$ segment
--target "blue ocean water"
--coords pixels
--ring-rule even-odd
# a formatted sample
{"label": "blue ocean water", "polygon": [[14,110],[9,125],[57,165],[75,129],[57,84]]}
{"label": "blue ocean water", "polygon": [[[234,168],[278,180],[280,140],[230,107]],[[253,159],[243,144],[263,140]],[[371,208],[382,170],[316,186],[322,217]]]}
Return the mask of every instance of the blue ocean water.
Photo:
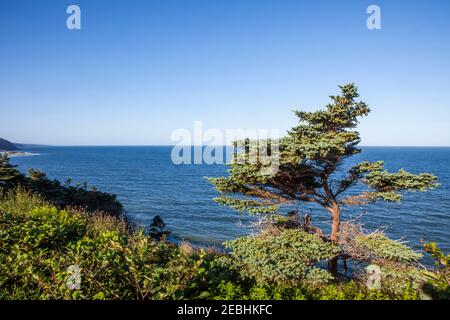
{"label": "blue ocean water", "polygon": [[[73,181],[81,183],[85,181],[103,191],[114,193],[125,206],[128,218],[135,223],[148,226],[155,215],[161,216],[176,239],[184,239],[208,245],[220,245],[223,241],[250,233],[248,226],[250,219],[211,201],[217,194],[204,177],[226,175],[227,165],[176,165],[171,162],[171,146],[151,146],[148,147],[49,147],[26,150],[40,155],[12,158],[12,162],[19,165],[20,170],[25,171],[29,168],[43,170],[49,177],[64,181],[70,177]],[[428,172],[438,175],[441,186],[427,193],[414,192],[405,194],[401,204],[380,202],[362,207],[352,207],[344,210],[343,219],[358,218],[370,231],[383,226],[387,234],[393,238],[404,240],[417,249],[421,248],[421,242],[435,241],[446,251],[450,250],[450,148],[418,147],[364,147],[362,153],[345,163],[344,167],[363,160],[385,160],[385,165],[390,171],[402,168],[415,173]],[[313,213],[313,221],[326,229],[329,222],[329,216],[322,208],[311,206],[300,210]]]}

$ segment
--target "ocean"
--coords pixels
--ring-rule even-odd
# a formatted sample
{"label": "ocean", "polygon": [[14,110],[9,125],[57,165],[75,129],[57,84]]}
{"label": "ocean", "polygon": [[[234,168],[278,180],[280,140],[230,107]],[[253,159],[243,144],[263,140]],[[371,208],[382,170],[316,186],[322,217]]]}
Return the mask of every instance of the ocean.
{"label": "ocean", "polygon": [[[151,146],[133,147],[45,147],[25,150],[40,155],[12,158],[11,162],[18,165],[21,172],[31,168],[44,171],[49,177],[64,181],[70,177],[74,183],[87,182],[100,190],[116,194],[125,207],[127,217],[134,223],[145,227],[150,224],[154,216],[158,215],[162,217],[175,240],[186,240],[209,246],[220,246],[223,242],[252,232],[250,226],[252,219],[225,207],[220,206],[211,200],[218,194],[204,177],[226,175],[227,166],[202,164],[192,165],[174,165],[171,160],[172,146]],[[415,192],[405,194],[402,203],[390,203],[380,202],[360,207],[346,207],[343,212],[343,219],[355,219],[369,230],[381,228],[392,238],[404,241],[416,249],[421,249],[422,242],[437,242],[446,252],[450,251],[450,148],[428,147],[363,147],[363,152],[346,162],[343,168],[363,160],[375,161],[384,159],[387,170],[397,170],[403,168],[414,173],[429,172],[438,176],[440,187],[425,193]],[[303,213],[310,212],[314,222],[327,230],[329,221],[328,213],[319,207],[301,205],[300,209]]]}

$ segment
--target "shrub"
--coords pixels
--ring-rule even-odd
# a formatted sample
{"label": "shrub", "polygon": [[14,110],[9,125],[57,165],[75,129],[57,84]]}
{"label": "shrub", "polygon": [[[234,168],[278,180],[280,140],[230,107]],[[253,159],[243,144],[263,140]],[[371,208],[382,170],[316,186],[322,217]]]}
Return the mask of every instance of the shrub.
{"label": "shrub", "polygon": [[417,297],[409,291],[402,292],[398,295],[390,295],[385,293],[380,290],[369,290],[359,282],[354,280],[348,282],[344,281],[318,286],[309,286],[306,284],[300,284],[294,287],[276,284],[256,285],[252,285],[246,288],[241,285],[237,285],[232,282],[225,282],[220,285],[216,299],[222,299],[227,300],[232,299],[255,300],[311,300],[366,300],[417,299]]}
{"label": "shrub", "polygon": [[[1,202],[0,213],[0,285],[2,289],[0,298],[48,298],[58,286],[56,278],[62,270],[61,265],[64,265],[64,255],[65,247],[81,238],[86,230],[86,217],[82,214],[72,214],[65,210],[58,210],[37,197],[21,192],[11,194]],[[29,204],[24,200],[29,197]]]}
{"label": "shrub", "polygon": [[[424,281],[424,272],[411,265],[396,262],[382,265],[382,287],[378,290],[368,290],[361,278],[347,281],[340,278],[330,281],[332,276],[318,265],[340,252],[335,245],[324,241],[318,236],[294,229],[276,230],[238,239],[227,243],[230,254],[195,248],[185,242],[180,246],[164,241],[156,241],[139,230],[131,232],[124,221],[108,215],[93,214],[70,208],[63,210],[51,205],[38,196],[19,190],[0,199],[0,299],[242,299],[274,300],[279,299],[336,299],[341,300],[372,299],[412,299],[425,298],[421,293],[421,286]],[[426,273],[432,298],[444,298],[449,286],[443,283],[448,274],[448,257],[431,245],[430,250],[440,263],[436,271]],[[74,276],[79,272],[79,282]]]}
{"label": "shrub", "polygon": [[423,298],[426,298],[421,291],[421,289],[426,279],[422,270],[418,268],[411,266],[387,265],[381,267],[381,289],[385,294],[397,297],[408,297],[407,300]]}
{"label": "shrub", "polygon": [[75,186],[71,185],[70,178],[64,186],[57,180],[52,180],[47,177],[45,173],[31,169],[28,172],[28,177],[17,170],[16,166],[10,164],[9,159],[6,155],[0,155],[0,195],[4,195],[10,192],[14,192],[18,188],[37,194],[44,199],[51,202],[56,206],[60,208],[64,208],[68,206],[75,207],[80,207],[90,212],[102,211],[106,214],[118,217],[123,217],[124,210],[122,204],[117,200],[115,195],[99,191],[94,187],[89,191],[87,183],[79,184]]}
{"label": "shrub", "polygon": [[416,262],[422,257],[422,255],[413,251],[412,249],[405,245],[397,241],[390,239],[381,233],[374,233],[367,235],[363,235],[356,237],[356,244],[369,251],[375,258],[389,260],[391,261],[407,263]]}
{"label": "shrub", "polygon": [[427,277],[428,282],[424,289],[428,293],[434,298],[439,299],[450,299],[450,255],[445,255],[443,251],[437,247],[436,243],[429,243],[424,246],[425,250],[432,255],[435,260],[435,271],[426,271],[424,272]]}
{"label": "shrub", "polygon": [[[139,231],[129,232],[124,221],[107,215],[93,215],[72,209],[62,210],[50,205],[38,197],[22,191],[8,195],[0,201],[0,298],[5,299],[172,299],[205,296],[207,267],[212,255],[201,252],[194,252],[190,255],[183,254],[175,245],[165,242],[156,242]],[[71,289],[66,285],[71,276],[71,266],[80,271],[81,279],[80,287]]]}
{"label": "shrub", "polygon": [[249,236],[237,239],[226,243],[226,247],[232,250],[230,255],[220,258],[223,265],[231,268],[237,270],[243,278],[251,278],[260,283],[288,283],[294,285],[301,280],[313,283],[323,283],[328,281],[333,278],[328,272],[315,266],[320,261],[330,259],[339,253],[339,249],[335,245],[324,241],[316,235],[293,229],[289,229],[280,232],[279,234],[261,234],[257,236]]}

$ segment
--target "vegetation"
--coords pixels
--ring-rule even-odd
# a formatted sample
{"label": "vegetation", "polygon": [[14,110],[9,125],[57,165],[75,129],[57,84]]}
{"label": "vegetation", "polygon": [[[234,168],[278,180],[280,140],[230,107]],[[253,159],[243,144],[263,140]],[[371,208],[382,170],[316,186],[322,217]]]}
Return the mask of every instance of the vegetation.
{"label": "vegetation", "polygon": [[[325,269],[320,267],[320,262],[336,253],[336,245],[325,241],[316,235],[293,229],[288,230],[268,229],[260,235],[247,237],[229,242],[226,246],[232,251],[228,254],[205,248],[194,248],[187,243],[176,245],[166,241],[156,241],[139,230],[130,230],[122,219],[107,215],[93,214],[77,209],[60,209],[36,195],[22,189],[5,193],[0,200],[0,299],[269,299],[394,299],[449,298],[448,260],[434,245],[430,245],[440,265],[436,271],[398,262],[398,257],[383,266],[381,286],[377,289],[369,289],[366,285],[367,274],[355,275],[351,278],[335,278]],[[403,257],[412,257],[405,248],[399,254]],[[390,259],[391,255],[383,255],[383,259]]]}
{"label": "vegetation", "polygon": [[[383,168],[383,161],[371,162],[364,161],[354,166],[343,176],[339,169],[344,160],[361,152],[357,147],[360,141],[359,133],[355,130],[360,118],[368,115],[370,110],[366,103],[358,100],[359,95],[355,84],[340,85],[341,95],[330,97],[332,101],[325,109],[313,112],[295,111],[300,123],[290,130],[287,136],[276,141],[272,140],[255,141],[247,140],[235,143],[237,147],[242,147],[242,151],[235,154],[228,177],[216,177],[208,179],[222,195],[215,200],[219,203],[241,211],[247,211],[251,214],[271,214],[278,213],[281,207],[288,204],[313,203],[320,205],[329,212],[331,219],[331,232],[328,239],[338,245],[341,225],[341,211],[343,206],[366,204],[380,199],[386,201],[401,201],[402,191],[425,191],[437,185],[437,178],[430,173],[413,174],[403,170],[392,173]],[[266,153],[274,159],[279,158],[278,170],[267,170],[270,163],[262,155],[268,149]],[[361,194],[348,193],[360,181],[368,186],[368,191]],[[337,257],[330,260],[330,268],[333,273],[337,273]],[[277,146],[278,152],[269,153],[273,146]]]}
{"label": "vegetation", "polygon": [[331,243],[325,242],[319,237],[300,230],[291,229],[281,231],[276,233],[268,232],[264,232],[256,236],[249,236],[237,239],[226,243],[226,247],[231,249],[231,255],[222,257],[222,263],[232,269],[239,273],[241,278],[251,277],[259,284],[270,283],[292,285],[325,283],[332,278],[328,272],[315,266],[319,262],[325,259],[329,259],[336,255],[339,251],[337,247]]}
{"label": "vegetation", "polygon": [[401,243],[392,240],[388,238],[383,234],[379,233],[375,233],[365,236],[357,236],[356,239],[357,244],[362,248],[367,249],[375,259],[381,259],[388,260],[405,263],[416,262],[422,257],[422,255],[413,251],[407,246]]}
{"label": "vegetation", "polygon": [[436,243],[425,244],[425,250],[429,253],[434,257],[435,261],[436,270],[434,272],[430,272],[426,271],[425,274],[428,278],[429,283],[427,284],[426,289],[430,292],[431,296],[437,299],[449,299],[450,295],[450,255],[445,255],[443,251],[437,247]]}
{"label": "vegetation", "polygon": [[[26,176],[9,163],[7,155],[0,157],[0,299],[261,299],[381,300],[388,299],[450,299],[450,257],[432,243],[423,248],[437,261],[434,269],[427,269],[420,264],[422,253],[414,251],[404,243],[390,239],[381,232],[368,232],[362,226],[339,219],[342,205],[360,204],[379,199],[398,202],[404,189],[423,191],[436,186],[436,177],[430,174],[412,174],[402,170],[392,174],[383,169],[381,162],[363,162],[350,169],[345,178],[338,180],[335,175],[342,160],[360,151],[355,148],[360,136],[353,130],[359,117],[370,112],[365,103],[354,101],[358,93],[353,85],[342,86],[342,96],[335,97],[326,110],[313,113],[298,112],[301,122],[280,143],[281,158],[279,171],[271,175],[261,169],[263,163],[234,162],[229,177],[210,179],[223,195],[218,201],[240,210],[247,210],[252,213],[264,213],[254,234],[227,242],[224,251],[207,248],[196,248],[186,242],[175,244],[168,241],[169,230],[158,215],[148,229],[133,229],[124,219],[122,206],[114,196],[83,185],[72,186],[70,180],[64,184],[47,178],[43,172],[30,170]],[[278,209],[284,204],[304,201],[319,203],[331,213],[332,231],[330,237],[313,224],[309,215],[302,216],[295,211],[283,216]],[[367,184],[369,192],[353,196],[344,192],[359,181]],[[337,256],[343,260],[343,273],[327,266],[327,262],[336,267]],[[252,142],[246,140],[243,153],[236,155],[237,159],[250,153]],[[353,271],[347,274],[347,262]]]}
{"label": "vegetation", "polygon": [[35,194],[39,194],[44,198],[60,208],[64,208],[68,206],[75,207],[81,207],[90,212],[101,211],[105,214],[113,215],[120,218],[123,214],[123,207],[114,195],[98,191],[95,187],[88,191],[88,187],[87,183],[74,185],[69,178],[64,185],[57,180],[50,180],[45,173],[32,169],[28,170],[28,175],[23,174],[14,166],[9,162],[8,155],[0,155],[0,194],[19,187],[23,188]]}

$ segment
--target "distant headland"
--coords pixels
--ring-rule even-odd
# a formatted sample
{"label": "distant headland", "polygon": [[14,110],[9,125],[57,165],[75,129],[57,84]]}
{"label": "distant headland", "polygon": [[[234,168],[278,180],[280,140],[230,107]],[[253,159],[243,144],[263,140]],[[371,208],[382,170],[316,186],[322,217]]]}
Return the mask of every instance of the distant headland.
{"label": "distant headland", "polygon": [[6,154],[10,157],[19,157],[37,155],[34,153],[27,152],[21,149],[37,147],[42,147],[43,145],[21,144],[17,143],[13,143],[5,139],[1,138],[0,139],[0,155]]}
{"label": "distant headland", "polygon": [[19,147],[7,140],[2,138],[0,138],[0,151],[14,151],[19,149]]}

